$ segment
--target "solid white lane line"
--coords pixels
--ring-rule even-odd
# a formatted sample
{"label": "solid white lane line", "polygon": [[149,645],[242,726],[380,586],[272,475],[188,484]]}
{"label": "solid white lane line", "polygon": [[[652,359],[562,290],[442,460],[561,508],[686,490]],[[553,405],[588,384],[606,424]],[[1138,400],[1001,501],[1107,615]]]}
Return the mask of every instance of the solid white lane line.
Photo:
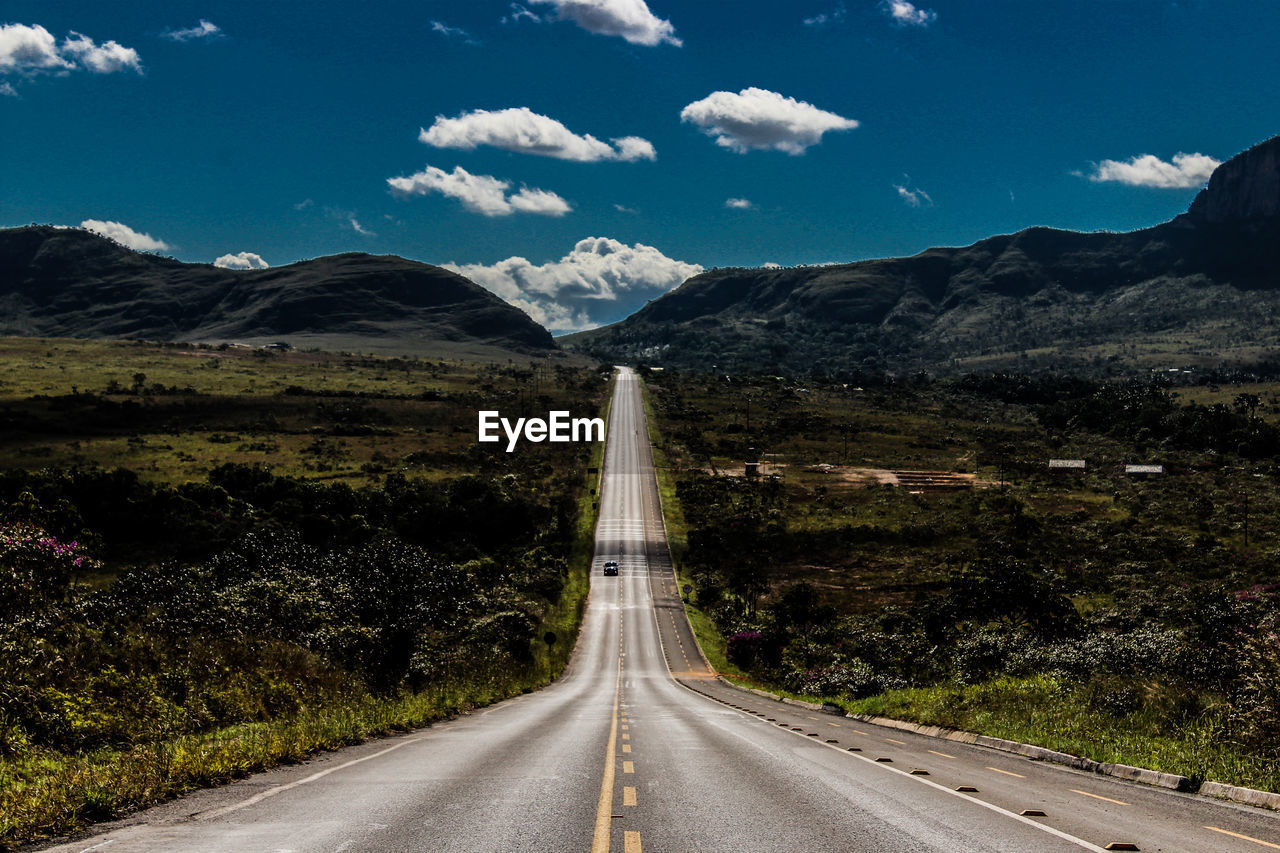
{"label": "solid white lane line", "polygon": [[285,791],[310,783],[330,774],[363,762],[368,761],[424,739],[419,737],[403,741],[376,753],[346,762],[342,764],[319,772],[300,780],[268,789],[252,796],[238,803],[195,816],[197,820],[206,821],[248,807]]}
{"label": "solid white lane line", "polygon": [[[908,772],[878,762],[861,754],[847,752],[839,746],[822,743],[816,745],[833,750],[843,756],[856,759],[881,770],[896,774],[904,778],[930,787],[945,794],[959,798],[1002,815],[1013,820],[1059,838],[1080,848],[1098,853],[1108,853],[1105,849],[1070,834],[1030,819],[1019,814],[936,783],[924,777],[912,775]],[[705,699],[710,698],[701,694],[672,677],[676,684]],[[787,733],[804,739],[806,743],[814,743],[804,733],[783,730]],[[759,721],[757,717],[742,711],[740,713],[749,719]]]}

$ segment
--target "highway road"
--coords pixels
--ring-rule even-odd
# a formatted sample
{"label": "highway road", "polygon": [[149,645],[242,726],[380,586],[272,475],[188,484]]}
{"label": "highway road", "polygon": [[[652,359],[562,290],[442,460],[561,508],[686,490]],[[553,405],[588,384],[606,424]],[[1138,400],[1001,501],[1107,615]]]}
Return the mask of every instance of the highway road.
{"label": "highway road", "polygon": [[[565,677],[546,689],[423,730],[327,754],[300,766],[263,773],[224,788],[202,791],[46,849],[62,851],[520,851],[809,853],[816,850],[867,853],[1057,851],[1128,849],[1198,853],[1280,850],[1280,818],[1268,812],[1066,769],[1005,753],[901,732],[752,695],[718,681],[701,656],[683,611],[671,570],[637,377],[625,369],[619,373],[611,414],[590,600],[577,649]],[[602,577],[599,566],[608,558],[620,561],[619,577]]]}

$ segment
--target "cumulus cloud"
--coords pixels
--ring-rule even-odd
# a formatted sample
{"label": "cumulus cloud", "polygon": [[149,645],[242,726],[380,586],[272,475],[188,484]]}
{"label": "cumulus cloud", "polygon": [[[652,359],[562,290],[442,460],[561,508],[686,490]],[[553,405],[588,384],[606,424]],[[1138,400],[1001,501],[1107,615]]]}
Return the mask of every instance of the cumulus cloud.
{"label": "cumulus cloud", "polygon": [[1126,185],[1162,188],[1192,188],[1204,184],[1221,162],[1207,155],[1179,153],[1174,155],[1171,162],[1164,161],[1153,155],[1147,154],[1134,157],[1127,161],[1104,160],[1097,164],[1095,171],[1088,177],[1095,182],[1118,182]]}
{"label": "cumulus cloud", "polygon": [[656,153],[652,144],[643,138],[631,136],[612,139],[612,146],[590,135],[576,135],[559,121],[534,112],[525,106],[492,111],[480,109],[463,113],[455,118],[437,116],[430,129],[420,129],[419,140],[434,147],[472,150],[481,145],[488,145],[510,151],[581,162],[655,160]]}
{"label": "cumulus cloud", "polygon": [[218,26],[205,19],[200,19],[197,25],[189,28],[169,31],[163,34],[165,38],[178,42],[184,42],[196,39],[207,39],[216,37],[222,34]]}
{"label": "cumulus cloud", "polygon": [[894,184],[895,190],[904,203],[913,208],[928,207],[933,207],[933,202],[928,193],[918,187],[911,189],[908,187],[909,181],[909,177],[905,177],[905,182],[902,184]]}
{"label": "cumulus cloud", "polygon": [[[59,44],[54,36],[41,25],[0,24],[0,75],[18,74],[28,78],[47,73],[62,76],[82,68],[94,73],[111,73],[127,69],[142,72],[140,58],[135,50],[110,40],[98,46],[90,37],[73,31]],[[0,95],[17,96],[17,91],[10,81],[0,79]]]}
{"label": "cumulus cloud", "polygon": [[809,147],[819,143],[825,132],[857,128],[859,123],[775,92],[753,87],[735,93],[718,91],[688,105],[681,112],[681,119],[696,125],[715,138],[716,144],[741,154],[754,149],[782,151],[792,155],[800,155]]}
{"label": "cumulus cloud", "polygon": [[726,208],[743,210],[750,209],[754,207],[753,203],[749,200],[744,198],[729,198],[723,203]]}
{"label": "cumulus cloud", "polygon": [[99,234],[136,251],[167,251],[172,247],[163,241],[154,238],[147,234],[136,231],[128,226],[118,222],[90,219],[82,222],[81,227],[89,231]]}
{"label": "cumulus cloud", "polygon": [[678,47],[682,45],[682,41],[676,37],[674,27],[669,21],[660,19],[653,14],[644,0],[530,0],[534,4],[554,6],[561,20],[571,20],[584,29],[595,34],[618,36],[633,44],[652,46],[668,43]]}
{"label": "cumulus cloud", "polygon": [[141,73],[140,59],[136,50],[123,46],[111,39],[99,46],[89,37],[73,31],[68,38],[64,40],[61,49],[63,54],[73,56],[79,63],[92,72],[104,74],[117,72],[130,68]]}
{"label": "cumulus cloud", "polygon": [[63,57],[58,49],[55,37],[41,25],[30,26],[22,24],[1,24],[0,29],[0,72],[10,72],[29,73],[43,71],[66,71],[74,68],[74,63]]}
{"label": "cumulus cloud", "polygon": [[596,326],[640,306],[646,300],[674,288],[687,278],[703,271],[703,267],[669,258],[656,248],[638,243],[630,246],[611,238],[591,237],[580,241],[561,260],[537,265],[522,257],[511,257],[492,265],[470,264],[448,264],[444,266],[467,277],[521,308],[553,332],[568,332]]}
{"label": "cumulus cloud", "polygon": [[437,193],[460,200],[467,210],[490,217],[505,216],[518,212],[557,216],[562,216],[572,209],[566,201],[555,193],[538,189],[524,188],[513,195],[508,193],[512,183],[491,176],[471,174],[460,166],[449,172],[428,165],[424,170],[408,177],[389,178],[388,183],[393,192],[404,196]]}
{"label": "cumulus cloud", "polygon": [[266,269],[270,266],[260,255],[250,252],[240,252],[236,254],[228,254],[218,257],[212,264],[217,267],[234,270],[255,270]]}
{"label": "cumulus cloud", "polygon": [[927,27],[937,19],[936,11],[919,8],[907,0],[887,0],[883,7],[897,25],[904,26],[912,26]]}

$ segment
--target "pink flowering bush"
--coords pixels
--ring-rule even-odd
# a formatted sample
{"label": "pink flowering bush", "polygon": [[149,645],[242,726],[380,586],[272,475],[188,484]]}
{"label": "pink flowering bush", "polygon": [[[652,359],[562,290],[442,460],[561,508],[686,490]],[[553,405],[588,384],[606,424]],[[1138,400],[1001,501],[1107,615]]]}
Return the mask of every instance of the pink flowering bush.
{"label": "pink flowering bush", "polygon": [[66,598],[74,574],[93,568],[92,562],[76,541],[63,541],[32,525],[26,524],[0,525],[0,619],[10,619],[37,611]]}

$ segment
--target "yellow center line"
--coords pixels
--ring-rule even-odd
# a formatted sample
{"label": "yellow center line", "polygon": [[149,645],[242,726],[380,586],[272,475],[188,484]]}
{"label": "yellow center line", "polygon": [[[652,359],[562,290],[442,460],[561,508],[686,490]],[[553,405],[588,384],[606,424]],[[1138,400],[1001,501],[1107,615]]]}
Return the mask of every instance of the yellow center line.
{"label": "yellow center line", "polygon": [[864,736],[871,736],[867,732],[854,729],[850,729],[853,733]]}
{"label": "yellow center line", "polygon": [[1025,779],[1026,776],[1009,771],[1002,770],[998,768],[988,766],[986,769],[999,773],[1010,776],[1018,778]]}
{"label": "yellow center line", "polygon": [[640,833],[635,831],[626,831],[624,834],[624,853],[642,853],[641,840]]}
{"label": "yellow center line", "polygon": [[907,742],[885,737],[887,738],[883,738],[888,742],[900,745],[907,745]]}
{"label": "yellow center line", "polygon": [[621,736],[624,741],[629,740],[631,734],[627,733],[623,733]]}
{"label": "yellow center line", "polygon": [[623,774],[630,774],[634,773],[634,761],[623,761]]}
{"label": "yellow center line", "polygon": [[829,726],[837,727],[841,727],[843,726],[839,723],[835,723],[831,722],[833,723],[828,723]]}
{"label": "yellow center line", "polygon": [[623,806],[637,806],[637,800],[636,787],[630,786],[624,786],[623,793]]}
{"label": "yellow center line", "polygon": [[618,714],[621,696],[622,674],[622,664],[619,660],[616,679],[614,700],[611,716],[611,729],[608,741],[602,783],[598,802],[596,822],[592,845],[592,853],[609,853],[616,758],[615,760],[618,729]]}
{"label": "yellow center line", "polygon": [[1280,850],[1280,844],[1276,844],[1213,826],[1207,825],[1203,828],[1239,839],[1249,841],[1268,848]]}
{"label": "yellow center line", "polygon": [[622,747],[622,752],[630,754],[632,750],[630,744],[624,744]]}
{"label": "yellow center line", "polygon": [[952,759],[956,759],[956,756],[941,752],[930,749],[928,752],[935,755]]}
{"label": "yellow center line", "polygon": [[1118,800],[1077,789],[1069,789],[1071,792],[1103,801],[1124,806],[1129,806],[1130,803]]}

